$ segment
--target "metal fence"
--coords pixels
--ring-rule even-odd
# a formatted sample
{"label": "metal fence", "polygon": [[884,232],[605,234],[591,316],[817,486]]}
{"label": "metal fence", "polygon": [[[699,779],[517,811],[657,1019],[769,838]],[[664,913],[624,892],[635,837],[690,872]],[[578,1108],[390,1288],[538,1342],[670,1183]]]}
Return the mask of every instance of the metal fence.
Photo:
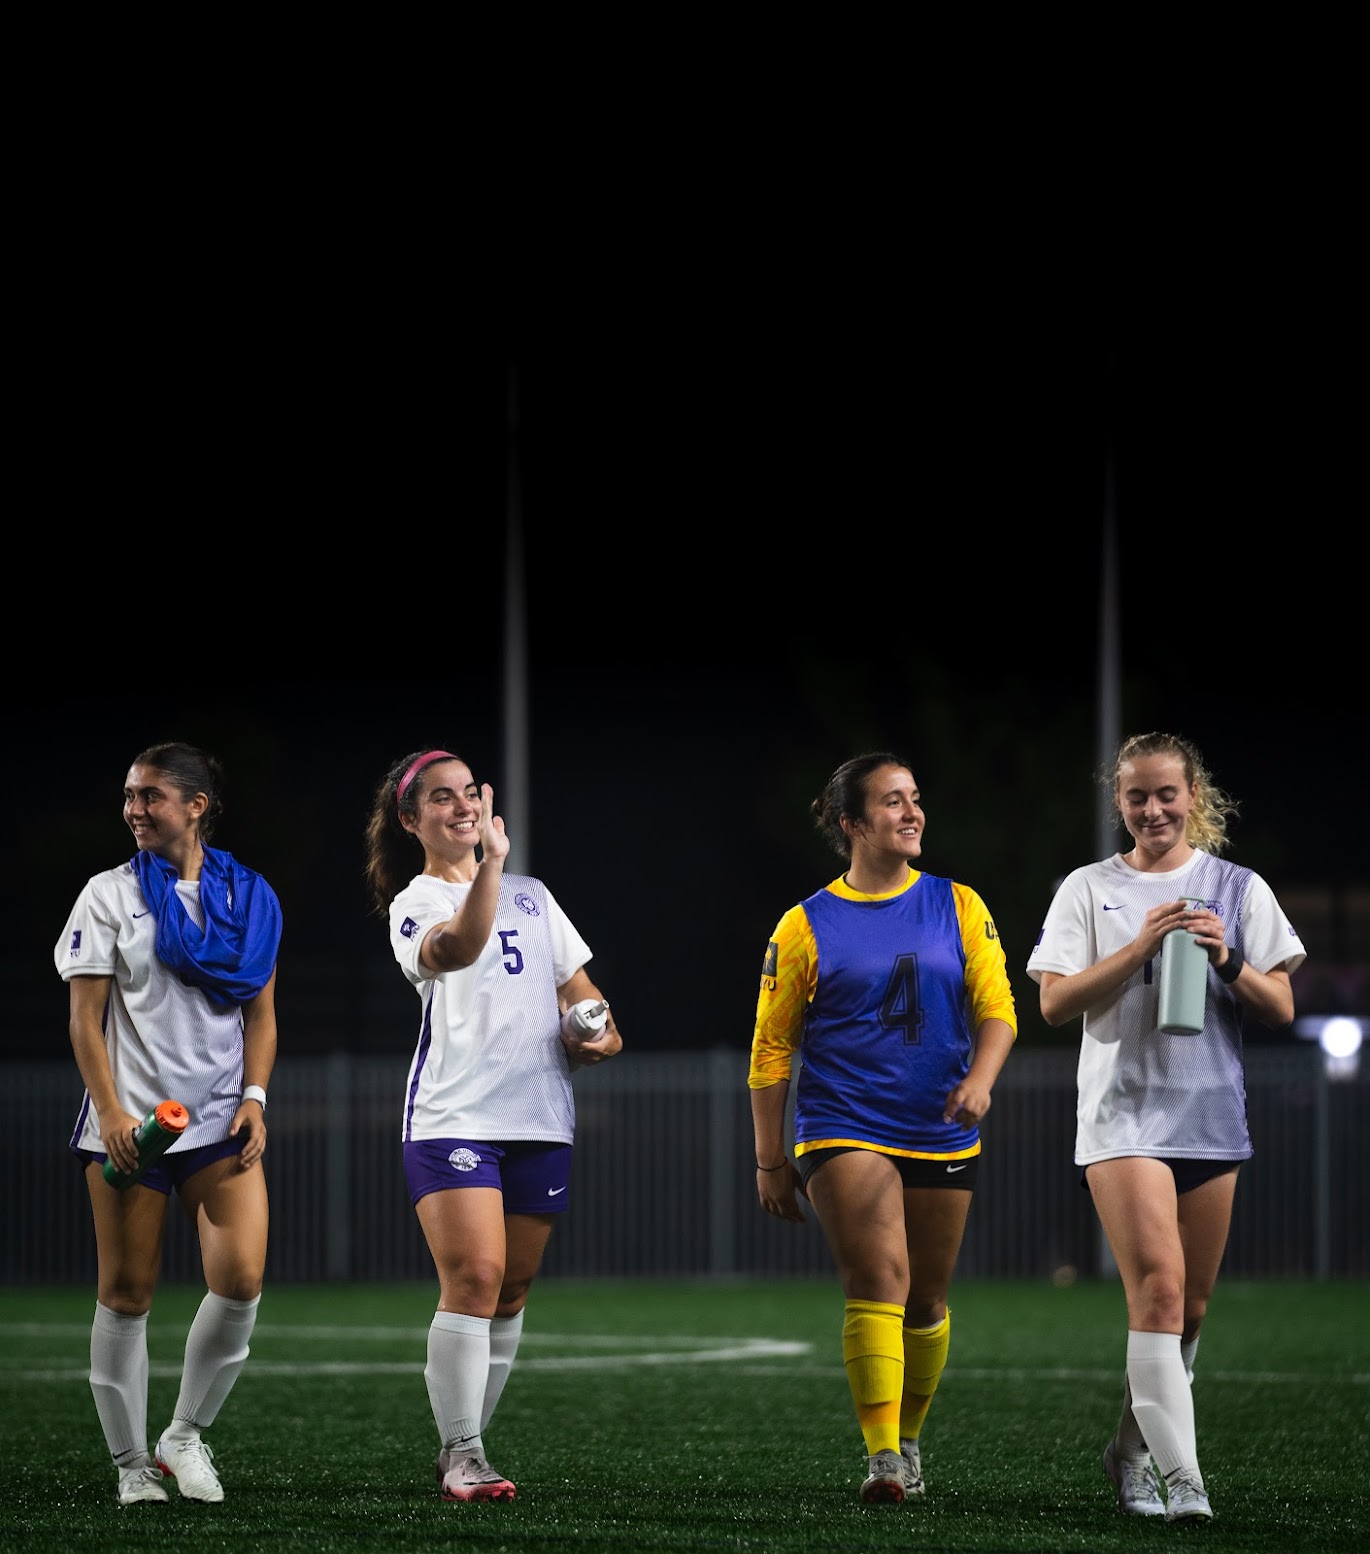
{"label": "metal fence", "polygon": [[[827,1275],[831,1262],[812,1213],[801,1227],[774,1221],[756,1205],[745,1051],[633,1055],[576,1076],[578,1123],[571,1206],[550,1241],[543,1277],[626,1278],[777,1278]],[[398,1137],[407,1058],[335,1056],[316,1060],[280,1060],[273,1075],[267,1172],[272,1218],[267,1277],[270,1281],[403,1280],[431,1278],[433,1269],[405,1188]],[[1313,1044],[1247,1053],[1248,1102],[1256,1155],[1242,1173],[1224,1272],[1250,1278],[1370,1277],[1370,1130],[1365,1129],[1370,1071],[1333,1081]],[[1109,1272],[1090,1202],[1072,1162],[1076,1053],[1064,1049],[1015,1051],[995,1088],[994,1105],[982,1128],[986,1150],[957,1272],[963,1278],[1036,1278]],[[6,1064],[0,1095],[0,1178],[5,1184],[0,1280],[7,1285],[94,1283],[95,1254],[86,1189],[65,1145],[83,1093],[73,1063]],[[162,1275],[166,1282],[199,1282],[198,1248],[189,1225],[175,1209],[169,1216]]]}

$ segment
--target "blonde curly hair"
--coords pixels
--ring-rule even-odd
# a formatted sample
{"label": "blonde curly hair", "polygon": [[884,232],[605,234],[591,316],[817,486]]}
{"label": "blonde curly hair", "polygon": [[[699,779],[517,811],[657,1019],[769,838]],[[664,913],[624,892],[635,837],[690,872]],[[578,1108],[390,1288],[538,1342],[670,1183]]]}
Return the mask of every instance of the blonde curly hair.
{"label": "blonde curly hair", "polygon": [[1129,761],[1154,755],[1174,755],[1182,761],[1186,782],[1194,786],[1194,800],[1186,821],[1186,841],[1203,852],[1218,855],[1230,843],[1226,831],[1228,820],[1239,813],[1239,804],[1218,787],[1206,769],[1199,751],[1192,743],[1179,735],[1154,731],[1129,737],[1122,742],[1112,763],[1101,775],[1101,782],[1110,789],[1115,812],[1122,813],[1118,800],[1122,766]]}

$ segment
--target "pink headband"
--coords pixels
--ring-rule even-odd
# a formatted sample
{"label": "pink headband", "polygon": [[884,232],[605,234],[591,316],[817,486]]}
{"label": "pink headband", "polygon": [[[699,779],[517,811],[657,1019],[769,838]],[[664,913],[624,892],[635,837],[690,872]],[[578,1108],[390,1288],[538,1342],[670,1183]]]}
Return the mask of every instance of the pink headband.
{"label": "pink headband", "polygon": [[421,768],[436,759],[458,759],[450,753],[442,750],[432,750],[418,757],[406,770],[397,787],[397,809],[408,787]]}

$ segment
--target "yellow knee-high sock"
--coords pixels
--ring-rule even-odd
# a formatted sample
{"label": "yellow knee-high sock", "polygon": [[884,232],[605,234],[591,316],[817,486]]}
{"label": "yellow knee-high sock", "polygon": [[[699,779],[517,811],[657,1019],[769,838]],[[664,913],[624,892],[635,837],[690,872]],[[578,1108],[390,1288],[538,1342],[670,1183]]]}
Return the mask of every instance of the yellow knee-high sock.
{"label": "yellow knee-high sock", "polygon": [[902,1336],[903,1308],[897,1305],[849,1299],[846,1303],[842,1337],[844,1362],[849,1385],[869,1456],[883,1450],[898,1450],[898,1426],[904,1367],[904,1348]]}
{"label": "yellow knee-high sock", "polygon": [[899,1417],[899,1436],[901,1440],[917,1440],[947,1361],[949,1346],[951,1312],[949,1308],[940,1323],[927,1329],[903,1328],[904,1377]]}

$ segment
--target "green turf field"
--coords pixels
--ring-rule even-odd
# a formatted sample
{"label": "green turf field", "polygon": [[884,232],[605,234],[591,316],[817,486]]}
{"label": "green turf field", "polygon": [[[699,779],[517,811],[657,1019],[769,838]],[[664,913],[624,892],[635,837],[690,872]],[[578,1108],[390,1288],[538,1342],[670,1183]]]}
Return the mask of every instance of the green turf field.
{"label": "green turf field", "polygon": [[[1123,1518],[1098,1463],[1117,1416],[1125,1335],[1124,1306],[1116,1284],[970,1283],[953,1287],[951,1360],[923,1436],[927,1498],[899,1507],[864,1507],[856,1497],[865,1459],[840,1360],[841,1298],[835,1283],[661,1284],[545,1280],[534,1287],[520,1359],[486,1438],[489,1459],[519,1486],[511,1505],[442,1503],[433,1472],[437,1444],[422,1375],[433,1284],[268,1286],[245,1372],[207,1439],[226,1487],[224,1503],[119,1506],[86,1375],[93,1290],[11,1290],[0,1297],[0,1427],[5,1475],[0,1551],[199,1554],[203,1551],[474,1551],[759,1551],[763,1554],[858,1554],[868,1550],[1108,1554],[1202,1543],[1211,1552],[1361,1554],[1370,1543],[1370,1290],[1363,1284],[1220,1284],[1199,1351],[1195,1392],[1201,1460],[1217,1519],[1205,1527]],[[183,1339],[201,1291],[178,1286],[160,1292],[149,1324],[152,1441],[171,1414]]]}

